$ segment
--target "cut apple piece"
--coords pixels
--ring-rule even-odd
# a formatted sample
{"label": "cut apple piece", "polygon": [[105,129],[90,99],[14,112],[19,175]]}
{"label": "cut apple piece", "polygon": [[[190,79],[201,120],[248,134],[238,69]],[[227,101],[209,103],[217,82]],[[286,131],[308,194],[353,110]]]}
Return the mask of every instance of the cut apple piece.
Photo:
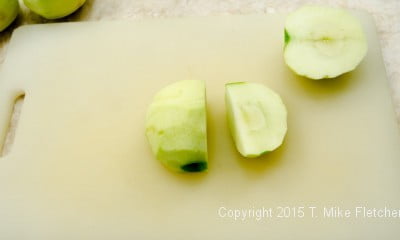
{"label": "cut apple piece", "polygon": [[285,39],[284,58],[286,63],[293,71],[299,75],[314,79],[333,78],[355,69],[366,55],[367,49],[367,42],[361,25],[358,19],[353,16],[346,10],[335,8],[312,6],[305,6],[290,14],[287,18],[285,26]]}
{"label": "cut apple piece", "polygon": [[156,95],[148,110],[146,122],[146,135],[151,146],[153,152],[158,160],[159,160],[167,167],[172,170],[180,172],[199,172],[207,169],[207,141],[205,86],[204,81],[192,80],[184,80],[172,84],[159,91]]}
{"label": "cut apple piece", "polygon": [[226,83],[226,89],[225,96],[228,122],[231,134],[238,150],[243,157],[257,157],[263,154],[274,150],[282,144],[287,131],[287,110],[280,96],[276,93],[262,84],[245,82]]}

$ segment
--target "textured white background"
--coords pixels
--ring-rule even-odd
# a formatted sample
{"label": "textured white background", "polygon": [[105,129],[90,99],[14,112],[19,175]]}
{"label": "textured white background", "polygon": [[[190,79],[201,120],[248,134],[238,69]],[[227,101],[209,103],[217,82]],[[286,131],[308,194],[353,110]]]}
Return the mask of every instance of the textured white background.
{"label": "textured white background", "polygon": [[[374,16],[378,30],[388,76],[392,91],[398,119],[400,119],[400,0],[313,0],[309,1],[303,0],[293,0],[289,1],[279,0],[87,0],[86,4],[78,11],[72,15],[63,19],[56,21],[90,21],[113,20],[148,18],[221,15],[262,13],[289,12],[302,5],[307,4],[316,4],[345,7],[352,9],[359,9],[367,11]],[[21,11],[17,20],[7,30],[0,34],[0,64],[6,56],[7,44],[13,29],[20,25],[27,24],[52,22],[41,18],[37,15],[30,12],[23,4],[22,0],[20,0]],[[11,129],[14,129],[18,118],[18,113],[13,116]],[[10,143],[13,138],[12,133],[8,138],[7,142]],[[4,152],[9,151],[6,146]],[[16,108],[19,109],[20,103]]]}

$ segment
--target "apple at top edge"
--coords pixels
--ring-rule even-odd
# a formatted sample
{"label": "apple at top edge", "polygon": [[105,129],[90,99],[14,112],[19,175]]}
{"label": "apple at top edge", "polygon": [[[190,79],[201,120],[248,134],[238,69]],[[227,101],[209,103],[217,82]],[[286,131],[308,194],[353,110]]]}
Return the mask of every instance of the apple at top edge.
{"label": "apple at top edge", "polygon": [[7,28],[10,24],[14,21],[18,14],[19,8],[18,0],[0,0],[0,32]]}
{"label": "apple at top edge", "polygon": [[367,42],[361,25],[358,19],[352,15],[347,10],[336,8],[313,6],[305,6],[288,15],[285,25],[284,34],[285,47],[284,48],[284,59],[289,68],[293,70],[296,74],[317,80],[327,78],[334,78],[355,69],[366,55],[367,51]]}
{"label": "apple at top edge", "polygon": [[64,17],[74,12],[84,4],[86,0],[24,0],[25,5],[31,10],[37,14],[45,18],[50,19],[55,19]]}

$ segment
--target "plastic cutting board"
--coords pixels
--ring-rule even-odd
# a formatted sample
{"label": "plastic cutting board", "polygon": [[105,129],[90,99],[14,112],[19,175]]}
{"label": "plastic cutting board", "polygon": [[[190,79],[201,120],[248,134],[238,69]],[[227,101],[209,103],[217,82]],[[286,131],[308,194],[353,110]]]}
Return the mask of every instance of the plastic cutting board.
{"label": "plastic cutting board", "polygon": [[[111,22],[63,23],[21,27],[14,32],[0,75],[0,138],[3,143],[14,99],[25,93],[25,100],[11,152],[0,159],[0,238],[6,240],[41,239],[320,239],[397,239],[400,233],[400,218],[323,218],[323,206],[353,209],[358,206],[400,209],[400,139],[374,24],[369,16],[357,13],[368,37],[369,52],[357,70],[334,80],[314,81],[295,76],[282,61],[284,15],[233,16]],[[164,168],[152,155],[144,131],[145,112],[154,94],[168,83],[185,79],[206,80],[208,109],[209,172],[199,174],[174,174]],[[288,134],[284,143],[278,150],[258,159],[243,159],[236,151],[227,128],[224,104],[224,84],[231,81],[252,81],[266,84],[281,95],[288,109]],[[223,215],[234,209],[262,209],[273,208],[274,216],[270,218],[238,220]],[[279,207],[306,208],[305,217],[278,218]],[[311,218],[309,207],[316,207],[317,218]]]}

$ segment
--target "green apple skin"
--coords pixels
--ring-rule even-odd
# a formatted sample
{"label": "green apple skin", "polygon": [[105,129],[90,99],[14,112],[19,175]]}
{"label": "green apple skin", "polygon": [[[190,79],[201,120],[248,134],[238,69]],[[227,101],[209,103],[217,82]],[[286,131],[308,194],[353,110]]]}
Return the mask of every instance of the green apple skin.
{"label": "green apple skin", "polygon": [[16,18],[18,14],[19,8],[18,0],[0,0],[0,32],[7,28]]}
{"label": "green apple skin", "polygon": [[31,10],[37,14],[47,19],[56,19],[64,17],[74,12],[78,9],[84,4],[86,0],[24,0],[25,5]]}
{"label": "green apple skin", "polygon": [[146,135],[151,147],[153,153],[159,161],[169,169],[176,172],[199,172],[207,170],[208,165],[207,156],[207,138],[206,115],[205,86],[204,82],[196,80],[184,80],[168,85],[157,93],[154,98],[148,109],[146,120]]}
{"label": "green apple skin", "polygon": [[335,78],[345,73],[352,71],[358,66],[365,56],[369,47],[363,30],[360,21],[345,9],[317,6],[304,6],[289,14],[286,20],[284,31],[284,56],[285,62],[290,69],[298,75],[315,80]]}
{"label": "green apple skin", "polygon": [[284,47],[286,47],[286,46],[290,41],[290,36],[286,29],[284,31]]}

